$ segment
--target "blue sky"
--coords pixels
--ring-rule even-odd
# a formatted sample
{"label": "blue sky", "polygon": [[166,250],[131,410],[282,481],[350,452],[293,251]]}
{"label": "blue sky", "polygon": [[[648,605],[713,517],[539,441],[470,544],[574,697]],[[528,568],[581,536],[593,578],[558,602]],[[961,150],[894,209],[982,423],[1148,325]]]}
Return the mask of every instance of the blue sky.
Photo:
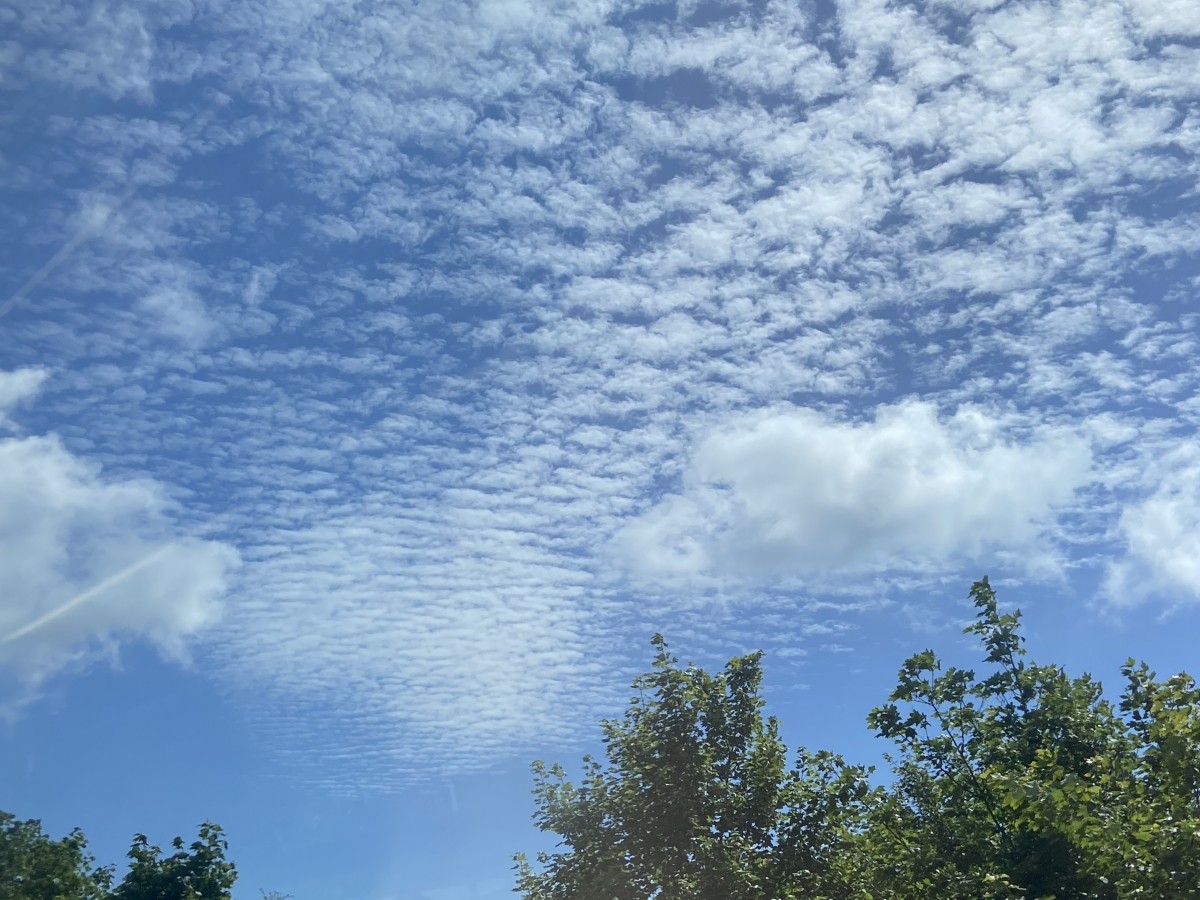
{"label": "blue sky", "polygon": [[1192,0],[638,3],[614,0],[330,3],[319,0],[184,0],[153,4],[42,0],[7,7],[0,42],[0,547],[0,808],[89,833],[102,860],[118,859],[137,830],[163,843],[209,817],[227,827],[244,899],[277,888],[304,900],[488,900],[509,895],[511,853],[549,846],[531,827],[530,760],[573,762],[598,747],[598,719],[618,714],[659,630],[681,657],[714,666],[736,653],[766,650],[767,694],[789,740],[871,762],[882,752],[862,722],[907,654],[930,644],[967,661],[965,590],[984,572],[1025,615],[1034,652],[1109,680],[1129,654],[1166,671],[1193,668],[1200,588],[1200,327],[1200,18]]}

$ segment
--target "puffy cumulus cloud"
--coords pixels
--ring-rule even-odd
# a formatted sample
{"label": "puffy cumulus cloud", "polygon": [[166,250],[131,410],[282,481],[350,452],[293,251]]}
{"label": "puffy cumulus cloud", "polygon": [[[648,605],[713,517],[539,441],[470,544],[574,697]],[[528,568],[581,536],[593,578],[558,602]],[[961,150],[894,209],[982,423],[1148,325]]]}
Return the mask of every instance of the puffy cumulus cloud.
{"label": "puffy cumulus cloud", "polygon": [[1131,0],[1127,0],[1127,5],[1133,13],[1136,26],[1147,35],[1168,35],[1191,36],[1200,35],[1200,17],[1197,17],[1195,6],[1187,0]]}
{"label": "puffy cumulus cloud", "polygon": [[[170,524],[168,504],[160,486],[152,481],[106,479],[99,467],[70,453],[56,436],[31,436],[0,439],[0,545],[5,548],[0,565],[0,670],[31,686],[69,665],[85,662],[121,637],[147,638],[168,656],[182,657],[187,639],[218,619],[227,573],[238,559],[235,550],[221,543],[176,536]],[[0,385],[15,384],[11,372]]]}
{"label": "puffy cumulus cloud", "polygon": [[48,375],[46,370],[38,368],[25,368],[8,372],[0,371],[0,428],[11,427],[13,423],[9,417],[10,412],[34,398]]}
{"label": "puffy cumulus cloud", "polygon": [[1108,566],[1104,595],[1114,606],[1134,606],[1157,594],[1178,603],[1200,601],[1200,460],[1192,459],[1169,469],[1150,496],[1126,508],[1121,515],[1118,528],[1126,547],[1126,556]]}
{"label": "puffy cumulus cloud", "polygon": [[683,492],[667,497],[623,529],[616,544],[635,572],[652,578],[721,575],[772,577],[830,575],[888,569],[920,568],[954,559],[976,559],[984,553],[1014,555],[1014,563],[1047,562],[1048,554],[1034,545],[1052,526],[1056,514],[1091,477],[1092,455],[1088,442],[1071,430],[1044,427],[1019,440],[1002,421],[977,407],[965,407],[941,420],[933,404],[906,402],[878,409],[873,422],[841,423],[810,409],[774,410],[712,435],[701,444],[686,475]]}

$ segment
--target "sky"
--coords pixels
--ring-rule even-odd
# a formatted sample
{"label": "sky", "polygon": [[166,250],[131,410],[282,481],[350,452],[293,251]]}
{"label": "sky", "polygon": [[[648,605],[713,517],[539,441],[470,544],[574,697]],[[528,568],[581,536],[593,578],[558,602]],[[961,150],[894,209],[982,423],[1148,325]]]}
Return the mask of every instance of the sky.
{"label": "sky", "polygon": [[1135,655],[1165,674],[1191,667],[1200,612],[1200,14],[1193,0],[848,0],[643,3],[636,0],[163,0],[26,0],[0,5],[0,806],[60,834],[81,825],[101,861],[119,861],[135,831],[164,845],[208,817],[226,827],[243,900],[277,889],[303,900],[491,900],[512,895],[511,854],[554,846],[531,826],[533,758],[573,765],[600,746],[599,720],[619,715],[660,631],[678,656],[708,666],[763,648],[768,710],[780,716],[785,740],[871,762],[884,750],[863,723],[907,655],[928,646],[970,662],[968,586],[988,573],[1006,607],[1021,607],[1033,656],[1116,683],[1119,663]]}

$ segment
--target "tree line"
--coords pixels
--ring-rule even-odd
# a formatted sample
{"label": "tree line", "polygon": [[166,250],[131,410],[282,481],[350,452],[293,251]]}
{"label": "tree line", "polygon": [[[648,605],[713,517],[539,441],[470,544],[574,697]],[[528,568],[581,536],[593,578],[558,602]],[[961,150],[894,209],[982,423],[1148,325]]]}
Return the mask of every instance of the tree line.
{"label": "tree line", "polygon": [[1131,658],[1121,670],[1125,686],[1115,703],[1105,698],[1100,682],[1028,659],[1018,612],[1002,613],[986,576],[971,587],[975,618],[965,631],[981,644],[983,670],[947,667],[931,649],[913,655],[901,666],[895,691],[866,717],[870,729],[891,743],[889,780],[827,751],[788,753],[775,718],[763,716],[761,652],[733,659],[717,674],[679,665],[660,634],[651,641],[657,652],[651,671],[637,678],[625,718],[602,723],[606,763],[585,756],[582,779],[572,783],[561,766],[535,762],[536,825],[561,837],[559,852],[538,854],[536,867],[522,854],[516,855],[517,891],[527,900],[1003,900],[1099,900],[1200,898],[1200,691],[1186,673],[1163,680]]}
{"label": "tree line", "polygon": [[[638,677],[623,719],[602,721],[605,762],[584,756],[582,778],[572,783],[560,765],[534,762],[535,825],[560,837],[558,852],[515,856],[516,891],[526,900],[1101,900],[1200,898],[1200,690],[1185,672],[1164,680],[1131,659],[1120,669],[1125,687],[1114,703],[1098,681],[1028,659],[1018,611],[1002,613],[986,576],[971,587],[975,618],[965,631],[981,644],[983,670],[948,667],[929,649],[907,658],[887,701],[867,714],[868,726],[889,744],[890,779],[829,751],[787,750],[774,716],[764,716],[762,652],[733,658],[715,675],[695,666],[681,667],[660,634],[651,639],[656,652],[651,670]],[[39,823],[0,812],[0,900],[230,900],[236,873],[220,826],[205,822],[190,847],[177,837],[169,854],[140,834],[133,839],[128,873],[116,884],[113,867],[97,867],[79,830],[57,841],[44,834]]]}
{"label": "tree line", "polygon": [[[78,828],[62,839],[53,839],[44,833],[39,820],[20,820],[8,812],[0,812],[0,900],[227,900],[236,878],[236,866],[225,858],[228,844],[219,826],[208,821],[200,826],[198,839],[187,848],[179,836],[172,841],[172,853],[166,854],[142,833],[134,836],[128,856],[129,869],[119,883],[114,883],[115,866],[96,866],[94,857],[88,852],[86,837]],[[284,894],[264,894],[264,900],[285,900]]]}

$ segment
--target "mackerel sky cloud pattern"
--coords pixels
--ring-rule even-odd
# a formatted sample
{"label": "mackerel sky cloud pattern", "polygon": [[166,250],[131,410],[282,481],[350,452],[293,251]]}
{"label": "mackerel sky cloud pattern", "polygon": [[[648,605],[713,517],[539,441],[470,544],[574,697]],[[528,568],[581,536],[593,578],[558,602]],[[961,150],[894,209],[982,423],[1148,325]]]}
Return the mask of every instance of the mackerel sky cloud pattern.
{"label": "mackerel sky cloud pattern", "polygon": [[[726,611],[686,626],[719,648],[730,630],[793,657],[858,625],[863,591],[938,584],[942,573],[997,565],[1030,580],[1099,579],[1104,604],[1194,604],[1200,496],[1195,492],[1200,268],[1200,17],[1192,0],[973,2],[359,2],[256,0],[113,4],[46,0],[9,9],[1,42],[4,303],[65,246],[71,249],[0,321],[0,486],[31,491],[14,471],[56,472],[81,499],[44,512],[47,530],[100,549],[82,572],[62,553],[0,563],[2,590],[54,584],[3,625],[15,629],[167,542],[180,542],[154,580],[63,617],[37,654],[0,654],[15,683],[104,652],[105,642],[147,639],[188,651],[312,780],[346,792],[397,787],[538,746],[565,744],[625,695],[611,669],[637,657],[650,624],[680,620],[691,602]],[[756,609],[797,611],[756,631]],[[91,503],[108,492],[121,498],[110,517]]]}

